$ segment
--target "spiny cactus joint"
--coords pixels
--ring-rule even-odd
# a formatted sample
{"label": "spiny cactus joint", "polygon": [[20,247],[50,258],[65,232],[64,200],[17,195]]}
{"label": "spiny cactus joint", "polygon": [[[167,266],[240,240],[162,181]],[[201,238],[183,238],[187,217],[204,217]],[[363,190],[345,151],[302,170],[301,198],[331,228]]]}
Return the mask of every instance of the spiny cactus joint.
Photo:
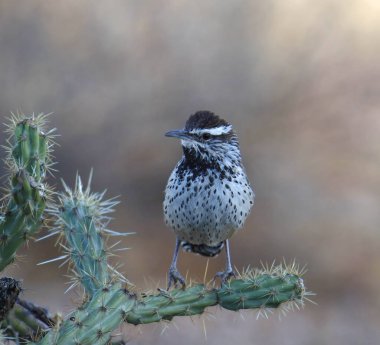
{"label": "spiny cactus joint", "polygon": [[0,271],[2,271],[6,266],[14,261],[16,250],[35,233],[37,232],[43,223],[43,213],[45,209],[47,200],[50,194],[50,190],[44,181],[47,173],[52,164],[51,155],[53,143],[52,136],[52,130],[45,134],[44,129],[46,121],[46,115],[42,114],[26,118],[20,115],[13,116],[8,127],[9,139],[6,148],[8,152],[6,162],[10,173],[9,188],[6,208],[1,212],[2,216],[0,219]]}

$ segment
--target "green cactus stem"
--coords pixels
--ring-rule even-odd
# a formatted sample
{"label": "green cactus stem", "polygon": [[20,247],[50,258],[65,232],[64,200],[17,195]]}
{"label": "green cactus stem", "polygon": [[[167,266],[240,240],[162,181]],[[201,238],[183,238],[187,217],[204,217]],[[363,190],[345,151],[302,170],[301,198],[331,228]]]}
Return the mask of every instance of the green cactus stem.
{"label": "green cactus stem", "polygon": [[211,288],[201,284],[194,285],[184,290],[178,289],[171,291],[162,290],[158,293],[141,297],[132,296],[121,284],[116,283],[109,287],[98,290],[90,301],[68,316],[58,329],[53,329],[37,344],[42,345],[73,345],[78,344],[85,345],[89,344],[103,345],[107,344],[111,337],[111,332],[117,328],[123,321],[134,325],[151,323],[166,320],[171,320],[176,316],[201,315],[207,307],[218,305],[226,309],[236,311],[243,309],[257,309],[276,308],[285,304],[289,309],[294,304],[303,304],[305,290],[302,279],[297,275],[289,272],[281,265],[274,269],[272,274],[257,271],[253,274],[247,273],[244,277],[234,280],[218,289]]}
{"label": "green cactus stem", "polygon": [[49,210],[56,218],[56,228],[51,232],[63,234],[61,237],[64,241],[60,244],[64,248],[65,254],[59,258],[64,259],[69,259],[73,276],[73,282],[72,287],[81,284],[85,290],[89,298],[98,290],[108,285],[117,278],[126,281],[124,277],[108,264],[107,258],[110,254],[106,249],[104,243],[104,237],[108,235],[113,235],[124,236],[131,233],[118,233],[114,231],[107,230],[107,226],[110,219],[107,215],[113,211],[113,207],[118,203],[115,199],[106,200],[102,200],[104,193],[91,193],[90,189],[91,175],[90,176],[87,188],[83,188],[81,178],[77,175],[75,189],[71,190],[64,182],[65,193],[60,193],[58,206],[54,207]]}
{"label": "green cactus stem", "polygon": [[[304,301],[310,293],[305,290],[302,279],[294,266],[279,265],[268,270],[255,270],[242,273],[238,278],[219,288],[215,288],[202,284],[195,284],[184,290],[180,289],[169,291],[161,290],[155,294],[144,293],[139,296],[131,293],[125,288],[125,284],[115,283],[100,289],[86,302],[74,312],[68,315],[65,321],[57,323],[57,317],[52,321],[48,323],[42,319],[38,318],[22,305],[17,304],[2,325],[3,329],[8,327],[11,335],[15,334],[24,339],[40,339],[38,345],[107,344],[111,336],[111,332],[124,322],[135,325],[171,320],[177,316],[201,315],[207,307],[218,305],[226,309],[234,311],[245,309],[251,309],[265,312],[269,308],[276,308],[281,307],[283,311],[291,310],[295,306],[303,306]],[[48,324],[53,327],[49,330]]]}
{"label": "green cactus stem", "polygon": [[28,118],[22,115],[14,116],[8,126],[8,131],[10,135],[7,148],[8,156],[6,161],[10,172],[10,186],[8,199],[6,207],[1,213],[0,222],[0,272],[14,260],[17,249],[26,241],[37,232],[43,223],[43,214],[45,209],[46,201],[49,196],[49,190],[44,181],[46,176],[47,171],[51,165],[52,131],[45,133],[44,128],[46,120],[46,115],[42,114]]}
{"label": "green cactus stem", "polygon": [[270,308],[277,308],[282,304],[288,302],[301,303],[305,292],[302,279],[296,275],[288,273],[281,267],[281,273],[265,274],[260,274],[256,273],[254,278],[249,277],[249,275],[231,281],[218,289],[211,289],[202,284],[197,284],[185,290],[162,291],[160,294],[145,297],[137,300],[135,305],[130,312],[125,315],[124,321],[135,325],[156,322],[164,320],[170,320],[175,316],[189,316],[202,314],[206,307],[217,305],[229,310],[236,311],[243,309]]}

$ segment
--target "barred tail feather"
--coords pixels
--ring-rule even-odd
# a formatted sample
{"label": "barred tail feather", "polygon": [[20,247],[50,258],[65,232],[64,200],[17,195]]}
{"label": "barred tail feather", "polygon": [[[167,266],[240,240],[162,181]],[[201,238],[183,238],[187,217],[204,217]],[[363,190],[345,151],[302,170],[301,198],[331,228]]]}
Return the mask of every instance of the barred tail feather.
{"label": "barred tail feather", "polygon": [[219,244],[215,246],[211,246],[203,244],[192,244],[188,242],[182,241],[181,244],[182,248],[187,252],[191,252],[199,254],[203,256],[209,257],[213,257],[219,254],[224,246],[224,242],[220,242]]}

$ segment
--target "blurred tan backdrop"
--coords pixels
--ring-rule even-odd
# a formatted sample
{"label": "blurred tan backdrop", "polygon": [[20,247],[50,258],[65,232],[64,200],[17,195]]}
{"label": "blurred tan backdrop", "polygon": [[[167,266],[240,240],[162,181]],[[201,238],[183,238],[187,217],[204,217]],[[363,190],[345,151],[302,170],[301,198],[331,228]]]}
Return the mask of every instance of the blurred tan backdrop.
{"label": "blurred tan backdrop", "polygon": [[[163,288],[175,238],[163,224],[161,206],[167,177],[181,154],[179,143],[164,137],[164,131],[182,126],[192,112],[202,109],[212,110],[232,123],[239,135],[244,162],[257,194],[255,207],[245,227],[232,241],[232,256],[236,267],[294,258],[302,265],[307,263],[306,285],[316,293],[317,306],[308,304],[303,311],[291,314],[280,322],[275,314],[268,320],[257,320],[253,312],[234,313],[213,309],[203,318],[179,319],[161,335],[164,325],[124,328],[130,344],[290,344],[378,344],[380,335],[380,211],[380,106],[380,2],[376,0],[332,1],[273,0],[259,1],[179,1],[116,0],[110,1],[24,1],[0,0],[0,114],[2,123],[11,111],[32,112],[55,112],[49,119],[60,135],[55,153],[59,172],[51,182],[60,188],[59,177],[72,184],[76,171],[85,176],[94,168],[94,190],[108,189],[108,196],[121,195],[112,228],[121,231],[137,231],[136,235],[125,240],[123,244],[132,248],[120,258],[125,274],[139,286],[152,286],[159,280]],[[31,244],[20,262],[6,273],[23,278],[25,297],[56,310],[69,311],[76,296],[62,294],[67,286],[66,269],[53,264],[37,268],[36,263],[60,255],[53,240]],[[194,278],[202,279],[207,259],[181,253],[180,268]],[[210,260],[209,277],[223,265],[224,257]],[[203,322],[207,330],[207,339],[203,330]]]}

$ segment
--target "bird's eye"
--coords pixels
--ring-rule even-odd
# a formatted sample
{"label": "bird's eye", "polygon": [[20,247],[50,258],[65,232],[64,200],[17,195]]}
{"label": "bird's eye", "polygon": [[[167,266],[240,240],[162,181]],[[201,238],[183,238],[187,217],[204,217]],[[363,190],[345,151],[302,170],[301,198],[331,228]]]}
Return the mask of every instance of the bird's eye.
{"label": "bird's eye", "polygon": [[211,137],[212,136],[208,133],[204,133],[203,135],[202,133],[202,139],[205,140],[209,140]]}

